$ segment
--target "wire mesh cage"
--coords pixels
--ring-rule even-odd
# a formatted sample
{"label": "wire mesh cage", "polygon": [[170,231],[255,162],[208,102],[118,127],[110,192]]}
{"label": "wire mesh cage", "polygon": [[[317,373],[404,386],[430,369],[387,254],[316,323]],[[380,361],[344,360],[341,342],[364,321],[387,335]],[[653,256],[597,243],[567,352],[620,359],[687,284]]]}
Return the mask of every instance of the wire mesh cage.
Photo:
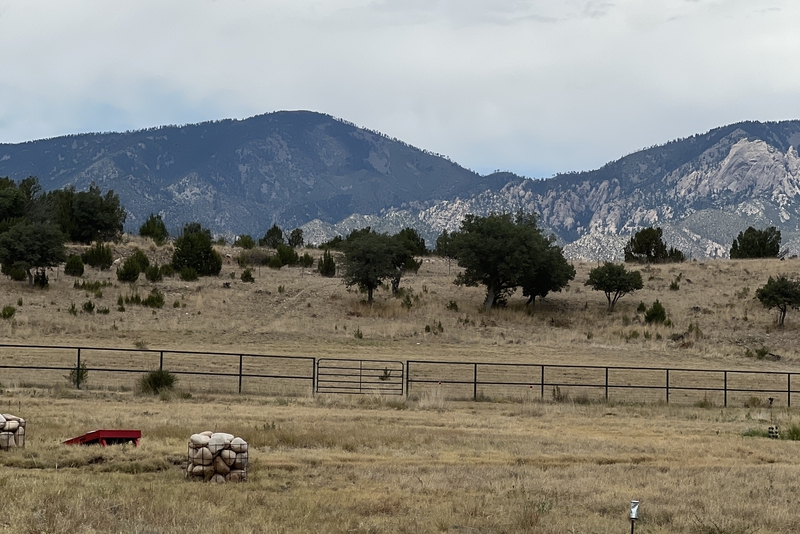
{"label": "wire mesh cage", "polygon": [[7,451],[12,448],[24,448],[26,437],[26,423],[24,419],[10,414],[0,414],[0,450]]}
{"label": "wire mesh cage", "polygon": [[187,445],[187,460],[186,477],[195,480],[209,481],[222,484],[228,482],[242,482],[246,480],[249,460],[248,444],[245,440],[227,433],[206,431],[191,436]]}

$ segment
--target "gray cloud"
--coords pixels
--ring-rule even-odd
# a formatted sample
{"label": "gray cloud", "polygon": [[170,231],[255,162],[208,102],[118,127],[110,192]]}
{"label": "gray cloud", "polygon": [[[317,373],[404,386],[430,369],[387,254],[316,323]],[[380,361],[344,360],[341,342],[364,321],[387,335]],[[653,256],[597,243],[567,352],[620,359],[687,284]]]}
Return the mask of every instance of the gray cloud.
{"label": "gray cloud", "polygon": [[310,109],[338,116],[450,157],[467,166],[486,173],[500,167],[533,176],[595,167],[640,148],[744,119],[773,120],[797,118],[800,113],[800,73],[792,67],[800,51],[800,36],[795,28],[800,6],[788,0],[754,4],[746,0],[712,1],[665,0],[661,2],[552,0],[325,0],[218,1],[122,0],[110,4],[99,0],[0,2],[0,142],[14,142],[81,131],[120,130],[257,114],[280,109]]}

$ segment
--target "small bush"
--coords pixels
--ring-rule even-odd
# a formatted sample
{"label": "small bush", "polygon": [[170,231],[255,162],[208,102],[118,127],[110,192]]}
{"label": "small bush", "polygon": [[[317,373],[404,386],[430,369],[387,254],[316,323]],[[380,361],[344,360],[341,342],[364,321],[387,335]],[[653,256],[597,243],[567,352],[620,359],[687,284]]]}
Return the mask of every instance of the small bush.
{"label": "small bush", "polygon": [[15,315],[16,309],[15,307],[8,305],[10,306],[4,306],[2,310],[2,318],[5,319],[9,319],[13,317]]}
{"label": "small bush", "polygon": [[664,324],[667,319],[666,311],[662,304],[657,300],[656,300],[652,305],[645,313],[644,318],[647,324],[653,323],[660,324]]}
{"label": "small bush", "polygon": [[239,247],[248,250],[254,248],[255,244],[255,240],[249,235],[242,235],[237,237],[233,244],[233,247]]}
{"label": "small bush", "polygon": [[25,267],[17,262],[11,266],[6,273],[13,281],[22,281],[27,279],[27,271]]}
{"label": "small bush", "polygon": [[165,264],[160,267],[160,271],[162,276],[165,277],[173,277],[175,272],[174,267],[170,264]]}
{"label": "small bush", "polygon": [[322,257],[318,263],[318,271],[321,276],[327,277],[331,277],[335,276],[336,272],[336,264],[329,250],[325,250]]}
{"label": "small bush", "polygon": [[153,288],[150,293],[146,298],[141,301],[141,304],[146,307],[155,308],[162,308],[164,304],[164,296],[157,288]]}
{"label": "small bush", "polygon": [[647,309],[647,306],[644,304],[645,303],[640,301],[640,302],[636,309],[637,313],[645,313]]}
{"label": "small bush", "polygon": [[678,291],[680,288],[680,286],[677,280],[677,279],[670,283],[669,289],[672,291]]}
{"label": "small bush", "polygon": [[267,263],[267,267],[274,269],[280,269],[284,265],[281,261],[279,257],[276,255],[270,257]]}
{"label": "small bush", "polygon": [[248,268],[243,271],[241,275],[241,281],[244,282],[254,283],[255,281],[251,270]]}
{"label": "small bush", "polygon": [[180,276],[181,280],[186,281],[194,281],[198,280],[198,275],[197,271],[193,268],[188,266],[184,266],[180,272]]}
{"label": "small bush", "polygon": [[794,424],[786,429],[780,432],[781,439],[787,440],[800,441],[800,425]]}
{"label": "small bush", "polygon": [[179,300],[175,300],[173,303],[173,308],[180,308],[181,306],[181,304]]}
{"label": "small bush", "polygon": [[250,256],[251,255],[244,251],[237,256],[236,260],[238,265],[243,268],[248,266],[250,262]]}
{"label": "small bush", "polygon": [[108,307],[99,307],[95,310],[97,314],[101,314],[106,315],[110,313],[110,311]]}
{"label": "small bush", "polygon": [[146,279],[152,283],[155,283],[163,281],[163,275],[159,266],[156,264],[154,265],[148,266],[145,270]]}
{"label": "small bush", "polygon": [[138,259],[131,255],[123,264],[122,267],[117,268],[116,273],[117,279],[121,282],[135,282],[138,278],[141,271],[139,264]]}
{"label": "small bush", "polygon": [[84,252],[81,257],[83,262],[95,268],[106,270],[110,268],[113,263],[113,258],[111,248],[98,241],[91,247]]}
{"label": "small bush", "polygon": [[95,305],[92,301],[85,301],[87,302],[83,303],[82,308],[83,312],[90,314],[94,313]]}
{"label": "small bush", "polygon": [[65,377],[69,382],[72,385],[79,388],[81,384],[85,384],[87,381],[89,372],[86,365],[85,361],[80,363],[80,367],[71,369],[68,375],[65,375]]}
{"label": "small bush", "polygon": [[78,312],[74,302],[73,302],[68,310],[68,311],[71,315],[76,316]]}
{"label": "small bush", "polygon": [[149,260],[144,252],[137,248],[134,253],[128,260],[134,261],[138,265],[140,272],[144,272],[146,268],[150,266]]}
{"label": "small bush", "polygon": [[85,269],[84,264],[79,255],[70,255],[65,265],[64,272],[68,275],[76,277],[79,277],[83,275]]}
{"label": "small bush", "polygon": [[363,339],[363,334],[359,327],[357,327],[357,329],[354,333],[354,338],[359,339]]}
{"label": "small bush", "polygon": [[299,258],[299,262],[301,266],[305,268],[309,268],[313,266],[313,262],[314,262],[313,258],[306,252]]}
{"label": "small bush", "polygon": [[457,302],[453,300],[450,300],[446,307],[447,310],[455,312],[458,312],[459,308]]}
{"label": "small bush", "polygon": [[23,305],[23,299],[21,298],[19,298],[17,302],[17,306],[18,306],[22,307]]}
{"label": "small bush", "polygon": [[174,387],[177,381],[177,377],[165,370],[155,370],[149,372],[140,378],[138,385],[140,393],[147,394],[157,395],[164,391],[171,391]]}
{"label": "small bush", "polygon": [[299,263],[299,257],[296,251],[291,247],[287,245],[278,244],[276,251],[276,256],[279,260],[282,266],[287,265],[293,266]]}

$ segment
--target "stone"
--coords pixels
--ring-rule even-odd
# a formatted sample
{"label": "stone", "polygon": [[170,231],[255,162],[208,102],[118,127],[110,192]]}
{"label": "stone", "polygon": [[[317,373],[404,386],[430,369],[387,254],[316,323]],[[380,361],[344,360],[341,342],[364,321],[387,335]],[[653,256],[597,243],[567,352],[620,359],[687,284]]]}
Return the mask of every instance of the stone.
{"label": "stone", "polygon": [[202,434],[193,434],[190,438],[189,444],[195,448],[199,448],[207,446],[209,442],[209,437]]}
{"label": "stone", "polygon": [[226,483],[226,479],[224,475],[219,474],[215,474],[211,479],[211,483],[212,482],[219,484],[223,484]]}
{"label": "stone", "polygon": [[214,436],[221,436],[224,441],[225,445],[230,445],[234,437],[232,434],[220,432],[212,434],[211,438],[214,438]]}
{"label": "stone", "polygon": [[232,450],[237,453],[245,453],[248,449],[248,445],[246,441],[238,437],[231,440],[230,445]]}
{"label": "stone", "polygon": [[210,451],[215,455],[222,450],[225,446],[225,439],[221,434],[217,433],[212,435],[209,439],[208,445],[207,446]]}
{"label": "stone", "polygon": [[226,476],[226,480],[230,482],[242,482],[246,480],[246,472],[242,470],[233,470]]}
{"label": "stone", "polygon": [[4,416],[0,415],[0,429],[3,429],[6,422],[6,420]]}
{"label": "stone", "polygon": [[248,453],[237,453],[233,464],[233,468],[238,470],[242,470],[246,469],[248,462]]}
{"label": "stone", "polygon": [[11,414],[1,414],[4,419],[10,421],[15,421],[19,422],[20,420],[20,418]]}
{"label": "stone", "polygon": [[19,427],[19,422],[14,420],[7,420],[5,424],[4,430],[7,432],[16,432]]}
{"label": "stone", "polygon": [[214,460],[213,464],[215,472],[219,474],[226,475],[230,472],[230,467],[225,463],[221,457],[217,456]]}
{"label": "stone", "polygon": [[213,454],[210,449],[206,447],[202,447],[194,450],[194,455],[192,458],[193,462],[198,465],[211,466],[213,459]]}
{"label": "stone", "polygon": [[212,431],[204,431],[199,434],[206,436],[210,438],[213,433]]}
{"label": "stone", "polygon": [[24,448],[25,446],[25,430],[24,426],[21,426],[17,431],[15,435],[16,437],[16,446],[19,448]]}
{"label": "stone", "polygon": [[16,444],[13,432],[0,432],[0,449],[7,449],[12,447],[16,447]]}
{"label": "stone", "polygon": [[197,476],[204,476],[206,472],[210,469],[210,466],[196,465],[191,465],[191,471],[192,475]]}
{"label": "stone", "polygon": [[225,463],[228,467],[232,466],[234,462],[236,457],[236,453],[229,449],[225,449],[220,452],[220,457]]}

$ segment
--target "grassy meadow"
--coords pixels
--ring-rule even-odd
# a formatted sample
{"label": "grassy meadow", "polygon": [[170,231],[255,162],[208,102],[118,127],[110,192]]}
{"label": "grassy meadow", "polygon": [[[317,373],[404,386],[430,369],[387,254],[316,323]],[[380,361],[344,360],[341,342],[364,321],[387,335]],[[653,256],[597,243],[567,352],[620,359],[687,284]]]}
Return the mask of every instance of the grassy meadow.
{"label": "grassy meadow", "polygon": [[[158,533],[209,532],[604,533],[628,531],[627,508],[633,498],[643,501],[636,532],[739,533],[796,532],[800,518],[800,441],[766,439],[767,426],[778,425],[786,438],[800,433],[800,413],[757,396],[722,407],[712,401],[689,404],[577,402],[577,395],[550,396],[522,395],[471,402],[447,396],[441,387],[423,388],[408,398],[373,395],[230,394],[179,380],[177,392],[159,397],[136,394],[134,374],[111,384],[96,373],[79,392],[58,372],[27,375],[0,369],[0,412],[20,415],[28,421],[26,449],[0,451],[0,489],[4,498],[0,532],[28,533],[119,532]],[[613,313],[607,314],[605,296],[582,285],[594,264],[575,264],[578,275],[568,288],[525,310],[522,295],[511,296],[508,307],[482,313],[483,289],[453,286],[457,267],[437,258],[426,258],[419,272],[403,278],[404,299],[379,289],[373,307],[338,278],[321,278],[313,269],[253,267],[254,283],[241,282],[236,249],[220,248],[225,263],[219,277],[190,282],[169,278],[155,285],[165,294],[165,306],[158,310],[132,305],[118,312],[117,297],[149,293],[153,286],[142,277],[134,285],[118,283],[113,271],[87,270],[80,282],[109,282],[99,289],[75,289],[75,278],[51,271],[49,289],[40,290],[3,278],[0,282],[0,307],[14,306],[14,316],[0,320],[0,343],[211,351],[321,357],[643,366],[798,371],[800,311],[789,311],[784,329],[775,328],[775,313],[764,309],[753,295],[770,275],[800,276],[800,260],[698,261],[640,268],[646,288],[621,299]],[[249,479],[245,484],[216,486],[183,480],[188,435],[205,429],[231,432],[251,443]],[[96,428],[138,428],[143,432],[142,446],[66,447],[61,441]],[[169,261],[171,249],[129,237],[115,248],[115,257],[127,257],[137,246],[161,264]],[[650,304],[657,299],[667,308],[670,326],[645,325],[638,303]],[[10,354],[0,355],[0,365],[14,358],[45,362],[43,353]],[[96,311],[82,311],[89,300]]]}

